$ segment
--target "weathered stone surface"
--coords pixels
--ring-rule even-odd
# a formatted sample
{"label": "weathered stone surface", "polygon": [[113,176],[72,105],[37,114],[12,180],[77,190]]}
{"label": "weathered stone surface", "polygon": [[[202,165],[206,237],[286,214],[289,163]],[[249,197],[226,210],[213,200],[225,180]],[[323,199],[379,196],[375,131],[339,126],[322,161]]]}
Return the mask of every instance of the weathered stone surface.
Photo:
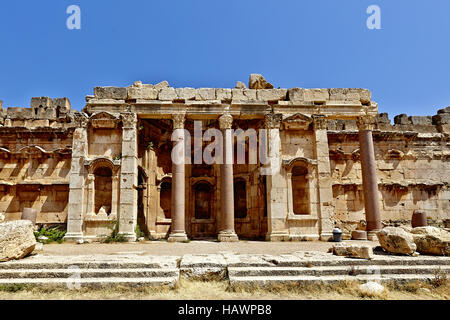
{"label": "weathered stone surface", "polygon": [[225,276],[227,264],[222,254],[187,254],[182,257],[180,264],[180,269],[182,277],[190,278],[208,280],[212,278],[219,279]]}
{"label": "weathered stone surface", "polygon": [[401,254],[407,254],[412,255],[416,250],[416,245],[413,238],[412,234],[408,233],[404,229],[396,227],[386,227],[377,233],[378,240],[383,249],[390,253]]}
{"label": "weathered stone surface", "polygon": [[244,101],[254,101],[258,98],[256,96],[257,90],[251,89],[232,89],[232,98],[233,100]]}
{"label": "weathered stone surface", "polygon": [[154,86],[155,89],[160,90],[164,88],[169,88],[169,83],[167,81],[163,81],[155,85]]}
{"label": "weathered stone surface", "polygon": [[143,86],[139,86],[141,87],[131,87],[127,88],[128,90],[128,99],[139,99],[156,100],[158,96],[158,90],[151,87]]}
{"label": "weathered stone surface", "polygon": [[376,282],[372,281],[360,285],[360,289],[363,294],[370,296],[374,296],[382,294],[385,288],[384,287],[384,286]]}
{"label": "weathered stone surface", "polygon": [[427,255],[443,255],[450,256],[450,232],[448,232],[443,229],[431,226],[427,226],[423,227],[417,227],[412,229],[411,232],[413,235],[415,244],[417,245],[417,251],[422,254]]}
{"label": "weathered stone surface", "polygon": [[178,96],[175,89],[170,87],[166,88],[164,88],[159,92],[158,99],[164,101],[170,101],[174,100],[178,98]]}
{"label": "weathered stone surface", "polygon": [[210,100],[215,100],[216,98],[216,89],[212,88],[200,88],[196,90],[196,93],[195,100],[201,101]]}
{"label": "weathered stone surface", "polygon": [[286,99],[287,90],[285,89],[260,89],[262,90],[257,90],[257,100],[269,101],[273,101],[284,100]]}
{"label": "weathered stone surface", "polygon": [[273,89],[273,85],[267,82],[264,77],[260,74],[251,74],[249,78],[249,83],[248,87],[251,89]]}
{"label": "weathered stone surface", "polygon": [[94,96],[98,99],[112,99],[123,100],[127,99],[128,95],[127,92],[127,88],[121,87],[95,87],[94,90]]}
{"label": "weathered stone surface", "polygon": [[5,220],[5,214],[0,212],[0,223],[4,222]]}
{"label": "weathered stone surface", "polygon": [[31,108],[50,108],[53,106],[53,102],[51,98],[49,97],[32,97],[30,105],[31,105]]}
{"label": "weathered stone surface", "polygon": [[289,88],[288,91],[289,100],[294,102],[297,101],[304,101],[304,89],[302,88]]}
{"label": "weathered stone surface", "polygon": [[319,102],[324,102],[327,100],[329,100],[329,93],[327,89],[304,89],[303,93],[304,97],[304,100],[308,101]]}
{"label": "weathered stone surface", "polygon": [[219,100],[231,100],[232,98],[232,91],[231,89],[227,89],[219,88],[217,89],[216,90],[216,99]]}
{"label": "weathered stone surface", "polygon": [[238,81],[235,86],[236,89],[245,89],[247,88],[245,84],[243,82],[239,81]]}
{"label": "weathered stone surface", "polygon": [[333,245],[333,247],[329,250],[334,254],[339,256],[343,256],[355,258],[369,259],[373,259],[373,251],[371,246],[369,245],[359,244],[340,243]]}
{"label": "weathered stone surface", "polygon": [[0,262],[16,259],[20,259],[30,254],[35,248],[36,243],[33,226],[31,222],[27,220],[18,220],[14,221],[6,222],[0,224]]}
{"label": "weathered stone surface", "polygon": [[185,87],[187,88],[178,88],[176,89],[176,93],[179,99],[190,100],[194,100],[196,95],[196,90],[193,88]]}

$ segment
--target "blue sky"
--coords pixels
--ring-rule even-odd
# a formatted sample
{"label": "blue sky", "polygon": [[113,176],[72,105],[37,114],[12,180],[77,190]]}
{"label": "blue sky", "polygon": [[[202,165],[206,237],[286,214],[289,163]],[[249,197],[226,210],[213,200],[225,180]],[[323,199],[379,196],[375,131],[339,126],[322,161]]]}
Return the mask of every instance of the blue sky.
{"label": "blue sky", "polygon": [[[26,1],[2,1],[0,5],[0,99],[4,101],[4,106],[19,106],[28,107],[32,96],[69,97],[73,108],[80,109],[84,106],[86,95],[93,94],[93,86],[128,86],[138,79],[148,84],[166,80],[174,87],[233,87],[238,80],[247,83],[249,73],[261,73],[277,87],[359,87],[371,89],[373,100],[379,102],[379,112],[389,112],[391,120],[395,114],[432,115],[439,109],[450,105],[450,0],[421,1],[407,0],[384,1],[380,0],[280,0],[276,1],[260,0],[133,0],[123,1],[101,0],[30,0]],[[367,7],[376,3],[381,9],[381,30],[370,30],[366,27]],[[73,3],[81,7],[81,30],[68,30],[66,8]]]}

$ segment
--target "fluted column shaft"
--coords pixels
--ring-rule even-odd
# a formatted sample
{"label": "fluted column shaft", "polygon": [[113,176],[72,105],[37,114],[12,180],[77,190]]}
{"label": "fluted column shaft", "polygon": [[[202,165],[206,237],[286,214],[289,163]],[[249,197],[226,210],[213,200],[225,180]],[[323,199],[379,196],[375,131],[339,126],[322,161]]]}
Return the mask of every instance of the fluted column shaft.
{"label": "fluted column shaft", "polygon": [[223,162],[221,165],[221,220],[219,225],[220,229],[218,237],[218,241],[228,242],[239,241],[234,229],[234,192],[233,169],[233,144],[232,123],[233,119],[231,115],[225,114],[219,118],[219,123],[223,138]]}
{"label": "fluted column shaft", "polygon": [[376,173],[376,165],[372,133],[373,127],[373,119],[370,117],[363,117],[358,120],[360,152],[364,198],[365,210],[367,224],[366,229],[373,237],[374,233],[382,228],[381,223],[379,203],[378,187]]}
{"label": "fluted column shaft", "polygon": [[173,147],[172,152],[172,203],[171,205],[172,209],[172,227],[170,235],[168,239],[169,242],[177,242],[186,241],[187,237],[185,229],[185,145],[185,135],[184,128],[185,114],[177,114],[173,116],[173,128],[174,130],[172,134]]}

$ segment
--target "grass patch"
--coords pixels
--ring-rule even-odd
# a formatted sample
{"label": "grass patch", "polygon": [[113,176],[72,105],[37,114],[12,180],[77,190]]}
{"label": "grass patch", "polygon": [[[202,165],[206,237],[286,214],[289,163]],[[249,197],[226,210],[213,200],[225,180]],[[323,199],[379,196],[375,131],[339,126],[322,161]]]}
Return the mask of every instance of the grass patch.
{"label": "grass patch", "polygon": [[[48,229],[44,226],[42,227],[41,227],[39,231],[35,231],[34,233],[36,240],[37,241],[46,244],[54,242],[60,243],[64,242],[64,237],[66,233],[66,230],[63,230],[59,227],[48,228]],[[47,240],[39,240],[38,238],[42,236],[44,236],[48,238]]]}

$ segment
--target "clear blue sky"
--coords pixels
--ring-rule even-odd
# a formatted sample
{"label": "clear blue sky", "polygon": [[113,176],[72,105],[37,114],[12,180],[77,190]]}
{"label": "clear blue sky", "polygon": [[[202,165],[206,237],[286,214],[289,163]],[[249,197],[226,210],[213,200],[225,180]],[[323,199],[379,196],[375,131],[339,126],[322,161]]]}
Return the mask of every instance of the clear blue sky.
{"label": "clear blue sky", "polygon": [[[101,0],[25,0],[19,1],[1,1],[0,6],[0,97],[5,106],[29,106],[31,96],[69,97],[73,108],[79,109],[84,106],[86,95],[93,94],[93,86],[128,86],[138,79],[148,84],[166,80],[174,87],[233,87],[238,79],[247,83],[249,73],[261,73],[277,87],[359,87],[371,89],[373,100],[378,101],[380,112],[389,112],[391,120],[395,114],[432,115],[439,109],[450,104],[450,1],[446,0],[384,0],[272,0],[133,0],[123,1]],[[381,30],[369,30],[366,26],[366,9],[371,3],[381,7]],[[71,3],[81,7],[81,30],[68,30],[66,9]]]}

